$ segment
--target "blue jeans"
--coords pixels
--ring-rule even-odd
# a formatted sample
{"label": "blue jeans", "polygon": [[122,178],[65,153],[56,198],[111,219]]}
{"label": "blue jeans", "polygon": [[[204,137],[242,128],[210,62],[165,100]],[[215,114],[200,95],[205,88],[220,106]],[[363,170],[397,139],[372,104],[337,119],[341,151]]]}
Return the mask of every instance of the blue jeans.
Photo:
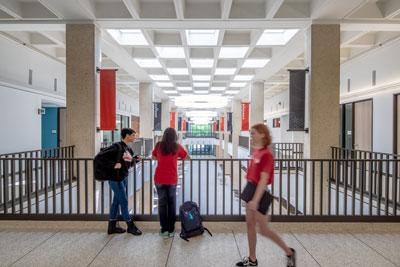
{"label": "blue jeans", "polygon": [[158,197],[158,209],[160,221],[161,228],[161,232],[165,232],[167,231],[171,233],[175,230],[176,212],[176,185],[156,185]]}
{"label": "blue jeans", "polygon": [[128,202],[126,190],[127,186],[127,177],[125,177],[122,181],[118,182],[119,181],[109,181],[109,184],[114,194],[112,204],[110,209],[109,220],[117,220],[117,217],[119,213],[119,207],[121,210],[122,216],[125,221],[127,222],[131,220],[130,215],[129,217]]}

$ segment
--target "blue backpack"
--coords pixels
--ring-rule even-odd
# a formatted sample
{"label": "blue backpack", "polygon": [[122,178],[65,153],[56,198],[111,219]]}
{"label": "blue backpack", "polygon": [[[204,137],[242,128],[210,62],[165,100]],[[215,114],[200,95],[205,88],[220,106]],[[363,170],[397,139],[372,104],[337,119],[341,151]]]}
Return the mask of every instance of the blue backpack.
{"label": "blue backpack", "polygon": [[183,203],[180,207],[179,212],[179,216],[181,223],[181,230],[180,237],[185,240],[189,242],[188,238],[203,234],[205,230],[212,236],[211,232],[206,228],[202,224],[202,220],[198,206],[195,202],[188,201]]}

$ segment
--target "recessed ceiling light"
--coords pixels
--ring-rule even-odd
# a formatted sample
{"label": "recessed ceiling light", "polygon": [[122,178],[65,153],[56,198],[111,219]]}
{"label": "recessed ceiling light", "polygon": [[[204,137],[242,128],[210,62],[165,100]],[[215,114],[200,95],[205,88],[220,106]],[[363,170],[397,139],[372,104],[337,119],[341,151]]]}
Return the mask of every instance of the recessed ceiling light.
{"label": "recessed ceiling light", "polygon": [[215,75],[232,75],[236,72],[236,68],[216,68],[215,71]]}
{"label": "recessed ceiling light", "polygon": [[133,60],[141,67],[144,68],[163,68],[158,60],[159,59],[146,59],[140,58],[142,59],[137,58]]}
{"label": "recessed ceiling light", "polygon": [[173,83],[169,82],[157,82],[156,85],[160,87],[173,87]]}
{"label": "recessed ceiling light", "polygon": [[211,90],[214,91],[223,91],[227,88],[225,87],[211,87]]}
{"label": "recessed ceiling light", "polygon": [[230,87],[242,87],[246,86],[247,83],[243,82],[232,82],[230,85]]}
{"label": "recessed ceiling light", "polygon": [[167,75],[149,75],[150,78],[155,81],[167,81],[169,80],[169,76]]}
{"label": "recessed ceiling light", "polygon": [[230,91],[226,91],[225,94],[232,95],[234,95],[240,92],[239,90],[232,90]]}
{"label": "recessed ceiling light", "polygon": [[282,45],[286,45],[289,40],[298,32],[298,29],[275,29],[273,30],[265,30],[257,42],[256,45],[263,45],[267,46]]}
{"label": "recessed ceiling light", "polygon": [[167,94],[176,94],[179,93],[175,90],[165,90],[163,91]]}
{"label": "recessed ceiling light", "polygon": [[234,81],[251,81],[253,79],[254,75],[237,75],[234,77]]}
{"label": "recessed ceiling light", "polygon": [[148,43],[143,34],[141,30],[137,29],[122,30],[116,29],[109,29],[108,32],[120,45],[148,45]]}
{"label": "recessed ceiling light", "polygon": [[247,52],[249,48],[250,47],[221,47],[219,55],[219,58],[243,58]]}
{"label": "recessed ceiling light", "polygon": [[242,68],[262,68],[271,60],[269,59],[246,59],[243,64]]}
{"label": "recessed ceiling light", "polygon": [[209,87],[209,83],[201,82],[194,82],[193,85],[195,87]]}
{"label": "recessed ceiling light", "polygon": [[167,68],[168,73],[172,75],[188,75],[189,73],[187,68]]}
{"label": "recessed ceiling light", "polygon": [[178,91],[191,91],[192,89],[192,87],[177,87]]}
{"label": "recessed ceiling light", "polygon": [[212,59],[190,59],[190,64],[192,68],[212,68],[214,64],[214,60]]}
{"label": "recessed ceiling light", "polygon": [[189,46],[216,46],[218,42],[219,30],[186,30],[185,32],[186,34],[187,42]]}
{"label": "recessed ceiling light", "polygon": [[193,82],[194,81],[209,81],[211,78],[211,76],[209,75],[192,75]]}
{"label": "recessed ceiling light", "polygon": [[161,58],[185,58],[185,55],[183,47],[155,47],[158,53]]}
{"label": "recessed ceiling light", "polygon": [[195,94],[208,94],[208,91],[206,90],[202,90],[204,91],[194,91]]}

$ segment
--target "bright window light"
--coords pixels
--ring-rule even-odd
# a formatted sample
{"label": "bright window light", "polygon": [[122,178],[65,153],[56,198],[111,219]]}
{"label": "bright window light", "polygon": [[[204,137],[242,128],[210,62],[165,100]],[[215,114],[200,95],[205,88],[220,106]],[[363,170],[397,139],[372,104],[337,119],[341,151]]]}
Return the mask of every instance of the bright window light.
{"label": "bright window light", "polygon": [[221,47],[219,55],[219,58],[243,58],[247,52],[249,48],[250,47]]}
{"label": "bright window light", "polygon": [[169,82],[157,82],[156,85],[160,87],[173,87],[173,83]]}
{"label": "bright window light", "polygon": [[187,68],[167,68],[168,73],[172,75],[188,75],[189,73]]}
{"label": "bright window light", "polygon": [[226,91],[225,94],[230,95],[235,95],[241,91],[237,90],[232,90],[230,91]]}
{"label": "bright window light", "polygon": [[237,75],[234,77],[234,81],[251,81],[253,79],[254,75]]}
{"label": "bright window light", "polygon": [[185,113],[187,117],[210,117],[210,118],[218,116],[216,111],[186,111]]}
{"label": "bright window light", "polygon": [[208,94],[208,91],[206,90],[202,90],[204,91],[194,91],[195,94]]}
{"label": "bright window light", "polygon": [[114,29],[109,29],[108,32],[120,45],[148,45],[148,43],[143,34],[141,30],[137,29],[124,30]]}
{"label": "bright window light", "polygon": [[155,47],[158,53],[161,58],[185,58],[185,55],[183,47]]}
{"label": "bright window light", "polygon": [[236,72],[236,68],[216,68],[215,71],[215,75],[232,75]]}
{"label": "bright window light", "polygon": [[192,75],[193,82],[194,81],[209,81],[211,78],[211,76],[209,75]]}
{"label": "bright window light", "polygon": [[211,90],[214,91],[223,91],[227,88],[225,87],[211,87]]}
{"label": "bright window light", "polygon": [[155,81],[167,81],[169,80],[169,76],[167,75],[149,75],[150,78]]}
{"label": "bright window light", "polygon": [[192,87],[177,87],[177,90],[180,91],[192,91]]}
{"label": "bright window light", "polygon": [[203,82],[194,82],[193,85],[195,87],[209,87],[209,83]]}
{"label": "bright window light", "polygon": [[192,68],[212,68],[214,64],[214,60],[212,59],[190,59],[190,64]]}
{"label": "bright window light", "polygon": [[185,30],[186,34],[187,42],[189,46],[216,46],[218,42],[219,30]]}
{"label": "bright window light", "polygon": [[265,30],[257,42],[256,45],[272,46],[277,45],[286,45],[289,40],[298,32],[298,29],[281,29],[277,30]]}
{"label": "bright window light", "polygon": [[232,82],[230,85],[230,87],[242,87],[246,86],[247,83],[243,82]]}
{"label": "bright window light", "polygon": [[194,98],[192,94],[187,96],[179,96],[175,98],[175,105],[179,108],[201,109],[212,109],[217,108],[215,109],[226,107],[226,106],[228,102],[226,97],[224,97],[220,96],[220,97],[213,95],[196,95]]}
{"label": "bright window light", "polygon": [[176,94],[179,93],[175,90],[165,90],[163,91],[167,94]]}
{"label": "bright window light", "polygon": [[246,59],[243,64],[242,68],[261,68],[265,67],[265,65],[271,60],[269,59]]}
{"label": "bright window light", "polygon": [[158,60],[159,59],[141,59],[137,58],[133,60],[141,67],[144,68],[163,68]]}

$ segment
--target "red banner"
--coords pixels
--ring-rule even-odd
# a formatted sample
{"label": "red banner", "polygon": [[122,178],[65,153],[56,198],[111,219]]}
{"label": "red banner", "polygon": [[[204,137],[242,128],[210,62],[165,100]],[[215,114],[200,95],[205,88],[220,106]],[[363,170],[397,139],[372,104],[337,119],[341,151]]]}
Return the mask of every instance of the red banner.
{"label": "red banner", "polygon": [[241,131],[248,131],[249,129],[249,104],[251,103],[241,103],[242,107],[242,118]]}
{"label": "red banner", "polygon": [[217,130],[217,122],[215,121],[213,123],[213,127],[215,133]]}
{"label": "red banner", "polygon": [[101,70],[100,73],[100,130],[115,130],[116,126],[116,70]]}
{"label": "red banner", "polygon": [[220,131],[224,131],[224,116],[221,116],[220,121]]}
{"label": "red banner", "polygon": [[175,128],[175,112],[170,112],[170,128]]}
{"label": "red banner", "polygon": [[186,119],[182,119],[182,131],[186,131]]}

